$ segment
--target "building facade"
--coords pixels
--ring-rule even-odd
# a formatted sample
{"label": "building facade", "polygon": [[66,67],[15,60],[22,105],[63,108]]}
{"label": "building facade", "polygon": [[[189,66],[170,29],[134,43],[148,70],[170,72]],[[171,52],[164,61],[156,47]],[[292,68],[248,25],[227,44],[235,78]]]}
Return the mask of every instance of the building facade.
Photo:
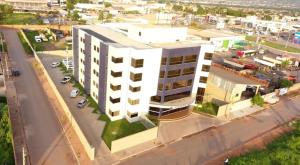
{"label": "building facade", "polygon": [[124,26],[110,25],[94,26],[84,25],[84,26],[73,26],[73,42],[74,76],[77,81],[82,85],[88,94],[98,103],[100,111],[108,115],[112,121],[124,118],[131,122],[139,120],[140,116],[148,114],[160,116],[183,110],[187,110],[191,104],[197,103],[201,102],[203,98],[212,58],[214,47],[206,43],[202,43],[196,38],[191,39],[187,34],[187,28],[176,28],[145,25],[130,25]]}

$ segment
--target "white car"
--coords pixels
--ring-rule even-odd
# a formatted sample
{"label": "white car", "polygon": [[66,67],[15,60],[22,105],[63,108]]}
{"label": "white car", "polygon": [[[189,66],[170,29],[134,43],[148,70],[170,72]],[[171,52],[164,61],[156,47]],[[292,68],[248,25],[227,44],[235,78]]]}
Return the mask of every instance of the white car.
{"label": "white car", "polygon": [[61,83],[64,84],[68,83],[71,79],[71,77],[70,76],[66,76],[62,79]]}
{"label": "white car", "polygon": [[75,88],[71,91],[70,96],[72,98],[74,98],[79,94],[79,90],[76,88]]}
{"label": "white car", "polygon": [[52,64],[51,62],[51,67],[54,68],[58,67],[60,64],[60,62],[53,62]]}

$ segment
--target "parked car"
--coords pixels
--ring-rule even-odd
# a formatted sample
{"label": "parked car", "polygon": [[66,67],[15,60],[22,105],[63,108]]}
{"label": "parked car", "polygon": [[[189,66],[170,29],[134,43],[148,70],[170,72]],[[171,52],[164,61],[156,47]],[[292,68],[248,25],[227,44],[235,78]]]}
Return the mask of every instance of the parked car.
{"label": "parked car", "polygon": [[64,84],[68,83],[71,79],[71,77],[70,76],[66,76],[62,79],[61,83]]}
{"label": "parked car", "polygon": [[11,71],[11,75],[14,76],[20,76],[20,74],[21,74],[19,70],[15,68],[12,68]]}
{"label": "parked car", "polygon": [[70,96],[72,98],[74,98],[79,94],[79,90],[76,88],[75,88],[71,91]]}
{"label": "parked car", "polygon": [[87,105],[87,99],[83,98],[85,99],[81,99],[78,103],[77,106],[78,108],[82,108],[85,107],[86,103]]}
{"label": "parked car", "polygon": [[52,64],[51,62],[51,67],[54,68],[58,67],[60,64],[60,62],[53,62]]}

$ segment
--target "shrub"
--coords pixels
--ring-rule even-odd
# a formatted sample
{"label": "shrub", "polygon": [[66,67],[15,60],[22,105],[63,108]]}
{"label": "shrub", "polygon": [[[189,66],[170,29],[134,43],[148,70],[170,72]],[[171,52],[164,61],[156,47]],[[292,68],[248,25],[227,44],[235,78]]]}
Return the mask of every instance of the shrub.
{"label": "shrub", "polygon": [[200,112],[198,111],[203,112],[209,114],[214,115],[216,116],[218,112],[218,107],[219,109],[218,105],[215,104],[211,102],[206,102],[208,103],[205,103],[200,106],[195,108],[196,113],[197,111]]}
{"label": "shrub", "polygon": [[254,96],[251,100],[252,104],[254,105],[263,106],[264,102],[264,99],[260,96],[262,95],[258,94]]}
{"label": "shrub", "polygon": [[280,80],[280,88],[288,88],[292,86],[293,84],[293,82],[287,79],[284,79]]}

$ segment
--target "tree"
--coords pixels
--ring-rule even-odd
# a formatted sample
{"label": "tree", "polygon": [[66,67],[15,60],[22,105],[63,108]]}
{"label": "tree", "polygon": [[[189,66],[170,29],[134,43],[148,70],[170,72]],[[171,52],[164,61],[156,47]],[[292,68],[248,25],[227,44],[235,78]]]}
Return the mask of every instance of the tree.
{"label": "tree", "polygon": [[104,2],[104,4],[105,8],[112,7],[112,4],[108,2]]}
{"label": "tree", "polygon": [[183,11],[183,6],[179,5],[173,5],[172,9],[175,11]]}
{"label": "tree", "polygon": [[105,19],[104,14],[105,13],[101,10],[100,12],[99,10],[98,19],[98,20],[103,21]]}
{"label": "tree", "polygon": [[257,105],[262,107],[264,103],[264,99],[262,98],[260,94],[258,94],[254,96],[251,100],[251,101],[253,105]]}
{"label": "tree", "polygon": [[78,21],[80,18],[79,13],[78,15],[79,12],[75,10],[72,14],[71,17],[72,20],[74,21]]}
{"label": "tree", "polygon": [[12,14],[13,12],[13,7],[9,5],[4,4],[0,4],[0,21],[1,21],[6,17]]}
{"label": "tree", "polygon": [[273,18],[269,15],[264,15],[263,20],[267,20],[271,21],[272,19]]}
{"label": "tree", "polygon": [[282,68],[286,68],[290,65],[290,61],[289,60],[285,60],[281,62],[281,66]]}
{"label": "tree", "polygon": [[288,88],[292,86],[293,84],[293,82],[287,79],[284,79],[280,80],[280,88]]}
{"label": "tree", "polygon": [[198,8],[197,9],[196,14],[201,15],[207,14],[207,11],[200,5],[196,7]]}
{"label": "tree", "polygon": [[77,3],[76,0],[67,0],[66,3],[66,7],[68,11],[73,10],[74,9],[74,5]]}

